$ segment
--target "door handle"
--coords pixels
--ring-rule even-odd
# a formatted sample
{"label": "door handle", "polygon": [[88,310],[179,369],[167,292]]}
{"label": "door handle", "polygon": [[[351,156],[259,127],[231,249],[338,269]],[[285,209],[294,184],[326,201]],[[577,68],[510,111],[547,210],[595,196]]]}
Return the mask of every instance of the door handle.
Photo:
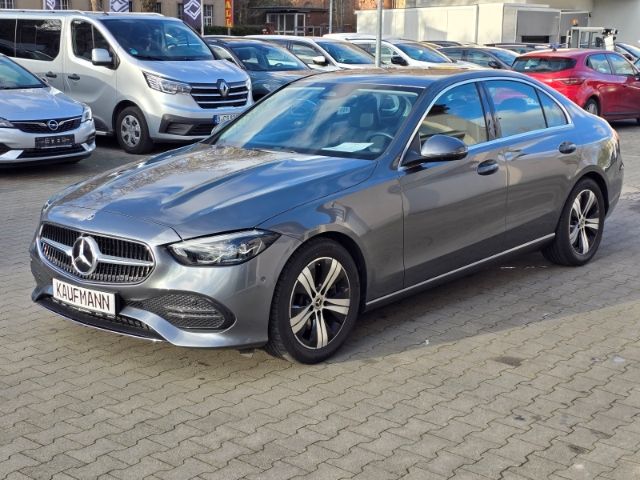
{"label": "door handle", "polygon": [[498,163],[494,160],[487,160],[480,163],[477,167],[477,173],[484,176],[493,174],[498,171],[499,167]]}
{"label": "door handle", "polygon": [[74,73],[74,74],[68,76],[69,79],[74,80],[80,80],[80,76]]}
{"label": "door handle", "polygon": [[48,78],[53,78],[53,79],[57,78],[57,74],[54,73],[50,71],[45,74],[45,76]]}
{"label": "door handle", "polygon": [[561,144],[558,148],[559,152],[563,154],[569,154],[574,153],[577,149],[577,147],[574,143],[566,141]]}

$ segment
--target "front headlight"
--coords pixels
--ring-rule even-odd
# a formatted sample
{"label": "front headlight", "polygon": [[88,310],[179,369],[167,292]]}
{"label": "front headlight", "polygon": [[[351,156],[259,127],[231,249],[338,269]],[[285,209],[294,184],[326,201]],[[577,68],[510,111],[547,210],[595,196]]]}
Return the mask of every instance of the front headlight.
{"label": "front headlight", "polygon": [[256,256],[275,242],[280,235],[273,232],[258,230],[249,230],[190,240],[171,245],[169,249],[176,259],[182,264],[196,266],[225,266],[241,264]]}
{"label": "front headlight", "polygon": [[191,86],[188,84],[166,79],[156,75],[147,72],[143,72],[148,85],[151,88],[158,91],[169,94],[189,94],[191,91]]}
{"label": "front headlight", "polygon": [[91,108],[85,105],[84,105],[81,122],[86,122],[92,120],[92,112]]}
{"label": "front headlight", "polygon": [[0,117],[0,128],[14,128],[14,125],[9,121],[5,119]]}

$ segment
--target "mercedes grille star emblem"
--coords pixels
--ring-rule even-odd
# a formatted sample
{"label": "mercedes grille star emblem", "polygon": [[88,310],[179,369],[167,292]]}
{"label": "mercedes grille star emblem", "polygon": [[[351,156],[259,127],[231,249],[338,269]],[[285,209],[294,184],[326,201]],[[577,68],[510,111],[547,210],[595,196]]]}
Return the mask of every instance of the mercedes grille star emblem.
{"label": "mercedes grille star emblem", "polygon": [[48,126],[51,131],[56,131],[59,127],[59,123],[55,120],[49,120],[47,123]]}
{"label": "mercedes grille star emblem", "polygon": [[229,87],[227,83],[223,80],[220,80],[218,83],[218,87],[222,97],[227,97],[229,92]]}
{"label": "mercedes grille star emblem", "polygon": [[74,243],[72,250],[72,264],[77,272],[82,275],[91,275],[96,269],[98,264],[99,248],[96,242],[92,237],[86,236],[80,236]]}

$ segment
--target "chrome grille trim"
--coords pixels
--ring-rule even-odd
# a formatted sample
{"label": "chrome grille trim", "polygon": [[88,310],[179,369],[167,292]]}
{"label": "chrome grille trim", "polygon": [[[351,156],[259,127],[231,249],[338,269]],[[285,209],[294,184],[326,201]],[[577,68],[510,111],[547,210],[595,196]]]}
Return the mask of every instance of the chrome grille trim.
{"label": "chrome grille trim", "polygon": [[221,107],[241,107],[247,105],[248,99],[249,91],[245,82],[233,82],[228,84],[229,88],[229,92],[226,96],[222,96],[217,84],[191,84],[192,89],[191,92],[192,97],[201,108],[210,109]]}
{"label": "chrome grille trim", "polygon": [[[155,266],[151,249],[143,243],[74,229],[49,223],[43,223],[40,228],[37,240],[39,250],[42,258],[53,268],[66,275],[88,282],[110,284],[128,284],[139,283],[148,278]],[[80,274],[73,266],[71,257],[74,243],[79,236],[91,236],[97,243],[100,251],[97,257],[98,263],[96,270],[92,273],[87,275]]]}
{"label": "chrome grille trim", "polygon": [[32,133],[44,133],[55,134],[74,130],[80,126],[81,120],[81,116],[62,119],[54,119],[58,124],[58,128],[55,130],[51,130],[48,125],[48,120],[38,120],[16,121],[12,122],[14,126],[22,131]]}

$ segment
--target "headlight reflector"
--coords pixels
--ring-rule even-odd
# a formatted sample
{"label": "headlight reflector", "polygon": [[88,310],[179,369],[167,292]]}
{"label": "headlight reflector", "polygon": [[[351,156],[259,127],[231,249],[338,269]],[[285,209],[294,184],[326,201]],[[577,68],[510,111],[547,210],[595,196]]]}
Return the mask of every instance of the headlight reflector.
{"label": "headlight reflector", "polygon": [[169,94],[189,94],[191,91],[191,86],[187,84],[167,79],[147,72],[143,72],[148,85],[151,88],[158,91]]}
{"label": "headlight reflector", "polygon": [[199,266],[225,266],[241,264],[256,256],[275,242],[280,235],[276,233],[254,229],[184,241],[169,246],[170,251],[179,262],[186,265]]}

